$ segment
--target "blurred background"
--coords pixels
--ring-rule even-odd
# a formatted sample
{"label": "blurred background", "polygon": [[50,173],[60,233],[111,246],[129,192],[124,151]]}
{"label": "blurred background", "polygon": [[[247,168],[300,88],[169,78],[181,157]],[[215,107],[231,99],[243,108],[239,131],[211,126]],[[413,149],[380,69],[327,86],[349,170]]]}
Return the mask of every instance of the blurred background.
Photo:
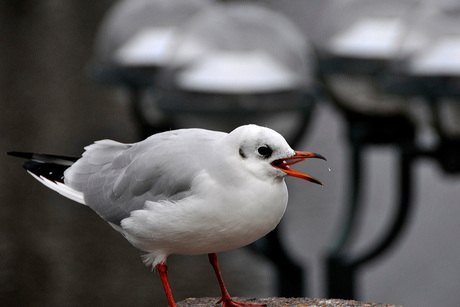
{"label": "blurred background", "polygon": [[[288,139],[294,149],[322,153],[329,161],[309,161],[298,168],[324,182],[323,187],[287,178],[290,195],[288,210],[274,235],[247,248],[223,253],[218,257],[230,295],[251,297],[286,296],[336,297],[413,306],[455,306],[460,298],[460,246],[458,218],[460,214],[460,110],[458,101],[460,90],[460,7],[458,1],[331,1],[313,0],[259,1],[179,1],[139,0],[55,1],[8,0],[0,2],[0,108],[0,147],[3,152],[18,150],[80,156],[83,147],[101,138],[133,143],[152,133],[173,128],[200,127],[228,131],[244,123],[256,123],[276,129]],[[0,157],[0,182],[0,306],[69,306],[84,305],[107,306],[167,306],[160,278],[143,265],[138,251],[90,210],[46,189],[23,171],[18,160],[6,156]],[[171,256],[168,260],[171,285],[177,302],[188,297],[220,296],[218,284],[205,256]],[[278,259],[289,260],[290,266],[276,266]]]}

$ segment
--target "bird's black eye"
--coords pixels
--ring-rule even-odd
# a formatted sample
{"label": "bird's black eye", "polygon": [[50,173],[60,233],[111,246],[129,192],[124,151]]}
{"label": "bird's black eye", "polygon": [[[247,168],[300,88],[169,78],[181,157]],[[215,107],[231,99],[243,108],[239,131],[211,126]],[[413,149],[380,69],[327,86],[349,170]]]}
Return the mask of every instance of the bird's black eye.
{"label": "bird's black eye", "polygon": [[258,153],[264,157],[265,158],[269,158],[272,154],[272,149],[267,145],[265,145],[258,148]]}

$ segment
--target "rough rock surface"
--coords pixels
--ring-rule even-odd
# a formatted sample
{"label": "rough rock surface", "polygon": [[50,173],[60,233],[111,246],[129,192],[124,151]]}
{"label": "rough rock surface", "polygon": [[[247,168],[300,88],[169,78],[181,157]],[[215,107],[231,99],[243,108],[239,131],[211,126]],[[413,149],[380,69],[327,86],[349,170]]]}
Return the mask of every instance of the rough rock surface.
{"label": "rough rock surface", "polygon": [[[265,304],[268,307],[397,307],[396,305],[392,305],[379,303],[368,303],[351,300],[331,299],[321,299],[299,298],[283,298],[274,297],[270,298],[234,298],[235,301],[261,304]],[[218,302],[219,298],[189,298],[176,304],[179,307],[210,307],[221,306],[215,304]]]}

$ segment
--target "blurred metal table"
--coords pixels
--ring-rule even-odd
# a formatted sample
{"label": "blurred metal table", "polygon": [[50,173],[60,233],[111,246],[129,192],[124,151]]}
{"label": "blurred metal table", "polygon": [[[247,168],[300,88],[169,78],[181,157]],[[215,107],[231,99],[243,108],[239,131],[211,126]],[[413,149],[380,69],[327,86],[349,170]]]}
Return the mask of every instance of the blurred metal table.
{"label": "blurred metal table", "polygon": [[[439,140],[432,148],[420,148],[420,154],[434,158],[441,166],[445,172],[455,174],[460,171],[460,122],[460,5],[457,1],[446,1],[422,10],[407,31],[407,39],[401,43],[401,50],[406,50],[405,54],[397,57],[391,64],[386,74],[382,75],[380,85],[384,91],[408,98],[419,97],[428,105],[431,117],[429,121]],[[417,44],[417,48],[412,47]]]}
{"label": "blurred metal table", "polygon": [[[342,112],[347,122],[349,143],[351,150],[351,195],[347,205],[346,214],[333,245],[326,256],[328,296],[352,299],[357,297],[356,280],[359,268],[387,252],[400,239],[410,213],[412,185],[412,164],[417,157],[435,158],[447,173],[460,173],[460,122],[454,118],[454,129],[446,129],[441,113],[442,100],[446,98],[458,99],[460,92],[460,42],[459,11],[458,4],[439,3],[438,6],[415,1],[364,1],[356,0],[342,6],[338,5],[325,14],[325,22],[332,21],[339,9],[344,18],[338,18],[335,29],[326,30],[325,40],[318,43],[318,55],[320,59],[318,74],[328,97]],[[384,232],[383,238],[364,252],[347,252],[346,248],[352,241],[359,223],[356,219],[362,208],[360,203],[362,162],[363,152],[366,147],[384,144],[397,147],[399,156],[396,213]],[[435,147],[426,148],[417,142],[417,126],[409,115],[409,102],[416,95],[428,101],[436,132],[441,140]],[[455,112],[460,116],[459,102],[449,103],[450,112]]]}
{"label": "blurred metal table", "polygon": [[417,150],[417,155],[431,158],[437,161],[444,171],[449,174],[460,174],[460,69],[457,74],[413,74],[409,71],[405,71],[400,69],[395,69],[389,71],[380,81],[381,88],[387,92],[399,95],[408,99],[418,97],[424,100],[427,104],[429,108],[431,116],[430,120],[438,138],[439,138],[435,145],[428,148],[419,147]]}
{"label": "blurred metal table", "polygon": [[[369,112],[355,108],[331,86],[328,76],[331,70],[326,71],[319,71],[319,77],[322,82],[324,90],[328,97],[342,111],[347,123],[348,137],[351,153],[350,197],[346,205],[345,214],[335,240],[332,244],[326,257],[327,275],[327,296],[348,299],[355,299],[357,295],[356,280],[359,268],[387,252],[400,238],[410,212],[411,204],[412,176],[412,163],[415,157],[415,126],[405,114],[397,112]],[[369,146],[388,145],[395,146],[398,150],[399,160],[397,176],[397,200],[395,200],[396,213],[383,233],[383,238],[376,242],[365,251],[359,252],[346,252],[345,250],[353,241],[360,223],[357,219],[361,212],[363,204],[359,203],[362,192],[362,179],[363,159],[364,151]],[[327,59],[322,59],[319,67],[328,67],[330,63]],[[363,65],[371,67],[371,63],[364,61]],[[348,65],[347,59],[342,59],[344,65]],[[377,71],[369,71],[372,76]],[[336,64],[338,59],[333,59]],[[356,62],[356,58],[351,61]]]}
{"label": "blurred metal table", "polygon": [[[341,112],[346,120],[348,140],[351,152],[351,171],[349,185],[349,197],[341,224],[325,258],[326,266],[327,292],[326,296],[347,299],[357,299],[357,278],[360,268],[389,251],[401,237],[411,210],[412,168],[416,150],[415,139],[416,127],[407,114],[407,102],[403,99],[383,92],[378,83],[380,76],[385,73],[391,60],[397,52],[398,42],[405,24],[404,17],[411,10],[413,1],[363,1],[358,0],[345,3],[338,1],[331,1],[331,5],[324,10],[319,28],[321,32],[315,43],[319,60],[318,77],[328,98]],[[379,239],[362,251],[351,251],[350,246],[354,243],[360,224],[358,218],[363,209],[360,197],[363,192],[362,172],[364,151],[367,147],[389,145],[396,148],[399,160],[396,175],[396,197],[394,201],[395,213],[382,231]]]}

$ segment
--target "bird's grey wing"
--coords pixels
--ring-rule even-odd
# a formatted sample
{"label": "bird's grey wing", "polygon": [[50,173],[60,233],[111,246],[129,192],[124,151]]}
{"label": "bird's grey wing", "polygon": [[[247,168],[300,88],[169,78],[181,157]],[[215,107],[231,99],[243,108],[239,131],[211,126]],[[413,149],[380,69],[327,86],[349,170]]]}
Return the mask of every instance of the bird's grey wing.
{"label": "bird's grey wing", "polygon": [[200,169],[204,157],[209,150],[209,143],[226,134],[198,129],[183,129],[156,134],[141,142],[133,144],[125,144],[107,140],[99,141],[87,147],[81,159],[65,172],[65,183],[77,190],[83,192],[86,204],[107,221],[118,225],[121,220],[129,216],[132,211],[144,208],[145,201],[172,200],[179,200],[188,195],[193,179]]}

